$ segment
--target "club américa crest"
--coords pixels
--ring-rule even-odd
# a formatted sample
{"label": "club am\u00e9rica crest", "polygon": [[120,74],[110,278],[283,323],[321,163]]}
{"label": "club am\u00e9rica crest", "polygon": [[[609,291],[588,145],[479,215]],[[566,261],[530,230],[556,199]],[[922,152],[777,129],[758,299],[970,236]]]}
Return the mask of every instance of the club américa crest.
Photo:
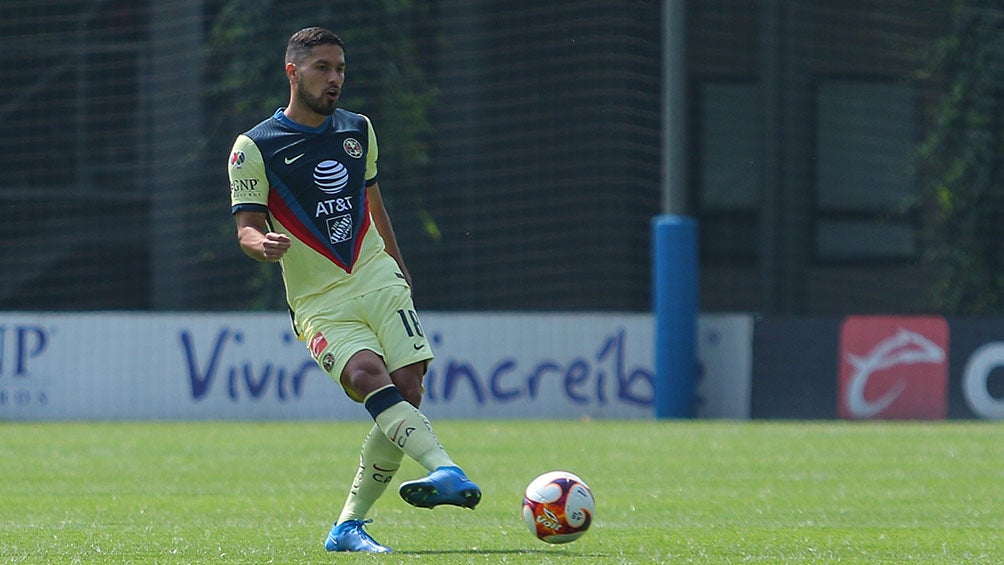
{"label": "club am\u00e9rica crest", "polygon": [[363,147],[359,141],[351,137],[345,139],[343,143],[343,148],[350,157],[358,159],[362,157],[363,153]]}

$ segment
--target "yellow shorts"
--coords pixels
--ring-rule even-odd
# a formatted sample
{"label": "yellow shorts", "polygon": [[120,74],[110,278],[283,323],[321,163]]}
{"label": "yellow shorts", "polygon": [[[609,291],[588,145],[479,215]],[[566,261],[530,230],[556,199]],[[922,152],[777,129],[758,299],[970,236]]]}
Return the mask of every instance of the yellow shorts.
{"label": "yellow shorts", "polygon": [[[433,357],[431,346],[415,310],[410,288],[405,286],[392,286],[368,293],[342,303],[308,321],[306,336],[312,357],[329,377],[340,383],[341,373],[351,357],[362,350],[370,350],[381,356],[389,373],[414,363],[430,361]],[[359,403],[363,400],[346,388],[348,396]]]}

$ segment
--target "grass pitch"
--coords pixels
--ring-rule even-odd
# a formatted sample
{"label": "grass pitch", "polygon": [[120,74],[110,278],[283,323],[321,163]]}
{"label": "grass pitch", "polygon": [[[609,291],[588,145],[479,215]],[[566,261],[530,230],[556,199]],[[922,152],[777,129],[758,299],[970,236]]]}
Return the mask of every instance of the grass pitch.
{"label": "grass pitch", "polygon": [[[386,556],[326,554],[321,543],[340,509],[368,423],[0,423],[0,561],[15,563],[262,563],[395,562],[490,563],[624,563],[847,562],[998,563],[1004,561],[1004,425],[993,423],[897,423],[530,421],[434,421],[443,444],[485,492],[475,512],[457,508],[415,509],[396,496],[397,484],[425,473],[408,460],[375,508],[369,532],[396,552]],[[551,546],[533,539],[519,517],[522,489],[535,475],[555,468],[576,472],[593,487],[598,512],[592,530],[571,545]]]}

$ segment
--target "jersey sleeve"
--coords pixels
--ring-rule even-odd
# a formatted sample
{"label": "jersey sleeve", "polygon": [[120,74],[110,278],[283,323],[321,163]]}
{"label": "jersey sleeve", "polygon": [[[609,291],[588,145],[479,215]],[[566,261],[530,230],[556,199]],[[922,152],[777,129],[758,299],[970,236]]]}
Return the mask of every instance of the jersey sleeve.
{"label": "jersey sleeve", "polygon": [[367,187],[375,183],[378,173],[377,165],[378,157],[378,146],[374,128],[368,117],[363,116],[366,120],[368,132],[368,150],[367,154],[365,178]]}
{"label": "jersey sleeve", "polygon": [[269,184],[266,176],[264,160],[258,147],[250,138],[243,134],[238,136],[234,144],[229,158],[228,169],[230,183],[232,214],[242,210],[267,211],[268,188]]}

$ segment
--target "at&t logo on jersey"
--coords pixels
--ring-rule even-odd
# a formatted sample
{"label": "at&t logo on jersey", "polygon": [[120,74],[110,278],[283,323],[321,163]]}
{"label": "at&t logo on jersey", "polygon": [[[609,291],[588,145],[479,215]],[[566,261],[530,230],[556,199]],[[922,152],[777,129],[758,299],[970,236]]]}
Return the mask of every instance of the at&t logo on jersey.
{"label": "at&t logo on jersey", "polygon": [[[341,212],[348,213],[326,218],[326,225],[329,242],[334,245],[352,240],[354,223],[350,212],[354,209],[351,196],[347,196],[318,201],[315,212],[315,219]],[[315,167],[313,178],[318,189],[324,193],[333,195],[341,192],[348,186],[349,178],[349,171],[343,164],[333,160],[326,160],[321,162]]]}
{"label": "at&t logo on jersey", "polygon": [[345,189],[348,184],[349,178],[349,172],[344,165],[336,161],[330,160],[320,161],[315,168],[313,178],[318,189],[327,194],[335,194]]}

